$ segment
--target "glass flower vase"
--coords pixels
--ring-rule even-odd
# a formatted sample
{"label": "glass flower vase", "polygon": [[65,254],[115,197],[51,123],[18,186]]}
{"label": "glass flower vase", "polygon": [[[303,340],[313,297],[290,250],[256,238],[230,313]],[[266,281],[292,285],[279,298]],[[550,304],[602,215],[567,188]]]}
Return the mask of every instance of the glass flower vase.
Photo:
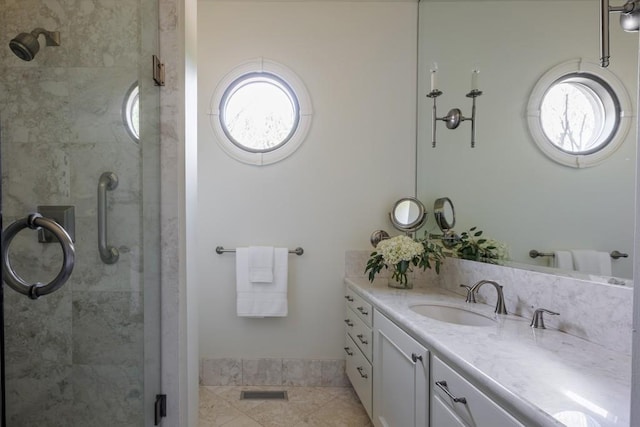
{"label": "glass flower vase", "polygon": [[398,289],[412,289],[413,287],[413,281],[411,277],[407,276],[405,281],[402,283],[395,278],[390,276],[388,279],[388,287]]}

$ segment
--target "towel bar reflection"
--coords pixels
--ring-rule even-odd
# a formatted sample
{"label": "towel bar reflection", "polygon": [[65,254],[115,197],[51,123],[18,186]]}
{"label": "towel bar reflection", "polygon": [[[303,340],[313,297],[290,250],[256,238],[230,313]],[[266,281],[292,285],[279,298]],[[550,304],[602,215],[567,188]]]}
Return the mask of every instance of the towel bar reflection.
{"label": "towel bar reflection", "polygon": [[[555,257],[554,253],[546,253],[540,252],[534,249],[529,251],[529,255],[531,258],[544,257]],[[627,258],[630,256],[626,253],[623,253],[617,250],[615,250],[610,253],[610,257],[617,260],[617,259],[622,258]]]}
{"label": "towel bar reflection", "polygon": [[[215,250],[217,254],[221,254],[227,252],[236,252],[236,249],[225,249],[225,248],[221,246],[217,246]],[[303,255],[304,251],[302,247],[298,247],[296,248],[287,252],[292,253],[294,253],[299,256]]]}

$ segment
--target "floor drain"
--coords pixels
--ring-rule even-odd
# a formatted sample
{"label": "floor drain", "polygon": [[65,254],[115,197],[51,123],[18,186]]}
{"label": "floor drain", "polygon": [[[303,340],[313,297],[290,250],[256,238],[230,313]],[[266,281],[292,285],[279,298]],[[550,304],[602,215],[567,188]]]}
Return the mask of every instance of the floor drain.
{"label": "floor drain", "polygon": [[243,400],[288,400],[287,391],[241,391],[240,399]]}

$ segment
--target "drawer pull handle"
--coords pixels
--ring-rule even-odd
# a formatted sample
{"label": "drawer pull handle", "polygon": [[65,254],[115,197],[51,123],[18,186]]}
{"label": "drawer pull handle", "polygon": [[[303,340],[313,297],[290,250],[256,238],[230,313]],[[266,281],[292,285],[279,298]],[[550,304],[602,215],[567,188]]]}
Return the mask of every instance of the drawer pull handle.
{"label": "drawer pull handle", "polygon": [[345,319],[344,322],[348,325],[346,326],[352,327],[355,325],[349,320],[351,319]]}
{"label": "drawer pull handle", "polygon": [[368,311],[365,310],[364,307],[357,307],[357,310],[361,312],[364,315],[368,315]]}
{"label": "drawer pull handle", "polygon": [[368,345],[368,341],[364,339],[364,335],[362,334],[358,334],[357,337],[361,343],[366,345],[367,343]]}
{"label": "drawer pull handle", "polygon": [[412,353],[411,357],[413,362],[416,363],[418,360],[422,362],[423,360],[423,359],[422,355],[417,355],[416,353]]}
{"label": "drawer pull handle", "polygon": [[467,401],[465,397],[456,397],[453,395],[451,393],[448,389],[447,382],[445,381],[438,381],[434,383],[437,386],[449,397],[456,403],[462,403],[466,405]]}
{"label": "drawer pull handle", "polygon": [[368,375],[365,373],[363,373],[363,367],[357,367],[357,369],[362,378],[368,378]]}
{"label": "drawer pull handle", "polygon": [[344,347],[344,349],[347,354],[347,355],[352,356],[353,356],[354,353],[351,351],[349,347]]}
{"label": "drawer pull handle", "polygon": [[352,302],[354,301],[353,297],[349,296],[351,295],[347,295],[344,297],[347,301]]}

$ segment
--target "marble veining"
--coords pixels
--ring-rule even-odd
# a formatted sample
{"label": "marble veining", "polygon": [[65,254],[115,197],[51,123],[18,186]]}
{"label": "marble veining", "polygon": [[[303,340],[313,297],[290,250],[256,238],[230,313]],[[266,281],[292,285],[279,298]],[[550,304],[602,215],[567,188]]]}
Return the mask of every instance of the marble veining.
{"label": "marble veining", "polygon": [[[386,280],[377,280],[372,284],[362,277],[345,279],[346,284],[443,360],[461,373],[471,382],[483,389],[487,395],[529,425],[551,426],[558,425],[580,426],[585,424],[572,424],[561,413],[571,411],[580,413],[593,421],[593,427],[629,426],[631,363],[630,356],[554,329],[536,330],[529,327],[529,320],[515,315],[499,316],[496,326],[482,327],[455,325],[434,320],[420,315],[410,310],[409,305],[432,302],[440,302],[465,306],[464,300],[458,295],[436,287],[417,288],[409,291],[392,290],[386,286]],[[483,304],[475,304],[472,308],[493,316],[493,307]]]}
{"label": "marble veining", "polygon": [[[422,287],[428,284],[449,290],[460,295],[464,295],[464,290],[460,288],[460,284],[471,285],[482,279],[494,280],[505,287],[503,291],[508,312],[530,319],[535,308],[546,308],[560,313],[560,316],[546,316],[545,321],[548,326],[621,352],[630,356],[631,350],[633,287],[605,284],[574,277],[554,275],[549,273],[534,271],[451,258],[446,258],[439,275],[432,270],[423,271],[419,270],[413,272],[414,282],[417,287]],[[364,266],[371,251],[348,251],[346,255],[346,277],[364,277]],[[480,289],[478,301],[495,304],[495,290],[486,286]],[[387,277],[381,274],[380,279]]]}

